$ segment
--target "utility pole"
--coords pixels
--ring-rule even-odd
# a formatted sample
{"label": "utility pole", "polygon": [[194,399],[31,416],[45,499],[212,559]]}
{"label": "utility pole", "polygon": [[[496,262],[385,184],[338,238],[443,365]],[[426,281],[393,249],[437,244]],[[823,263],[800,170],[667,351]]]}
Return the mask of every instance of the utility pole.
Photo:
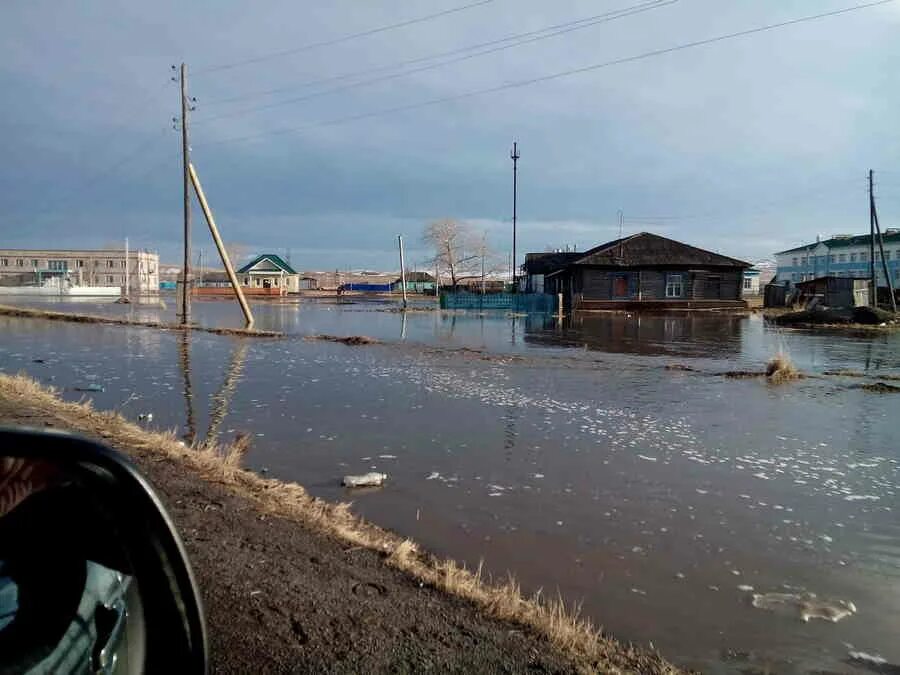
{"label": "utility pole", "polygon": [[516,292],[516,239],[517,217],[517,162],[520,157],[517,147],[517,143],[514,141],[510,156],[513,162],[513,212],[512,221],[513,231],[512,246],[511,273],[513,285],[513,292]]}
{"label": "utility pole", "polygon": [[868,175],[869,200],[870,206],[870,282],[871,286],[870,293],[870,306],[877,307],[877,282],[875,270],[875,257],[874,253],[875,235],[875,209],[873,179],[873,172],[870,168]]}
{"label": "utility pole", "polygon": [[398,242],[400,259],[402,296],[403,309],[407,309],[407,296],[406,279],[405,268],[404,253],[402,235],[398,235]]}
{"label": "utility pole", "polygon": [[484,234],[482,238],[481,249],[481,293],[483,297],[485,294],[485,245]]}
{"label": "utility pole", "polygon": [[183,209],[184,231],[184,251],[182,277],[183,277],[182,290],[181,325],[190,325],[191,305],[191,219],[190,186],[191,181],[189,168],[190,164],[190,153],[188,127],[188,114],[192,108],[189,104],[187,81],[187,65],[183,62],[180,67],[181,120],[183,172]]}
{"label": "utility pole", "polygon": [[[872,187],[872,172],[870,169],[870,209],[875,231],[877,232],[879,249],[881,260],[882,270],[884,274],[889,292],[892,311],[896,314],[897,310],[896,299],[894,295],[894,291],[893,282],[886,262],[882,235],[874,200],[874,193]],[[876,301],[875,306],[877,306],[877,287],[876,285],[875,295]]]}

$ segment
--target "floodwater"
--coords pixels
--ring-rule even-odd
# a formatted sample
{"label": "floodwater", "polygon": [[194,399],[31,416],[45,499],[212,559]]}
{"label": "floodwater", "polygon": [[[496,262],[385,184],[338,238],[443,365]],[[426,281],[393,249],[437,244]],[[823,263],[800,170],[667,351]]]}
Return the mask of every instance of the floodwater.
{"label": "floodwater", "polygon": [[[132,419],[152,411],[154,428],[176,428],[189,438],[253,436],[249,467],[300,483],[321,497],[353,500],[355,511],[442,554],[503,576],[511,570],[527,590],[562,595],[615,636],[657,648],[678,664],[713,672],[892,672],[889,665],[854,660],[850,653],[864,653],[900,665],[900,527],[897,520],[900,394],[878,394],[855,386],[900,376],[900,336],[775,331],[756,316],[585,316],[559,325],[553,317],[419,311],[402,315],[386,304],[306,302],[254,304],[258,327],[285,331],[288,339],[268,340],[0,317],[0,370],[24,371],[64,389],[67,398],[91,397],[99,408],[117,408]],[[774,388],[761,379],[726,379],[724,371],[762,369],[767,358],[783,350],[811,377]],[[166,306],[78,304],[77,311],[173,319],[174,302]],[[240,325],[240,315],[230,302],[197,302],[194,311],[200,324]],[[381,490],[349,493],[339,486],[341,475],[374,470],[389,473],[389,483]],[[354,347],[301,339],[312,334],[369,335],[385,344]],[[862,371],[864,379],[824,375],[835,370]]]}

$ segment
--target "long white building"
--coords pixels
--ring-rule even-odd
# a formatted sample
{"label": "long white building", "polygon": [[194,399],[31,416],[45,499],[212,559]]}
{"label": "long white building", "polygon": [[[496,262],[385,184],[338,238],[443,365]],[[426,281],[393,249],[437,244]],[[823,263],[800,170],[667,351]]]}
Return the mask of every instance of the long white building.
{"label": "long white building", "polygon": [[[774,282],[790,286],[799,282],[826,276],[858,278],[868,278],[870,274],[870,235],[836,235],[829,239],[815,242],[780,252],[775,254],[777,269]],[[886,229],[883,235],[884,258],[894,286],[900,286],[900,229]],[[886,286],[887,282],[884,276],[877,238],[875,245],[875,261],[878,286]]]}
{"label": "long white building", "polygon": [[62,277],[80,286],[120,286],[124,291],[127,287],[131,293],[157,293],[159,289],[159,257],[157,253],[144,250],[129,250],[126,264],[126,254],[124,249],[64,250],[0,249],[0,285],[14,285],[39,284],[53,277]]}

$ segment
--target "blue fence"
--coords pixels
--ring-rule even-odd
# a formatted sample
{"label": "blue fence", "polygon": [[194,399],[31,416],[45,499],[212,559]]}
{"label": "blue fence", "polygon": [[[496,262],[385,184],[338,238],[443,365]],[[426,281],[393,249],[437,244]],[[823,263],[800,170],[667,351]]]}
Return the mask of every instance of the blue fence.
{"label": "blue fence", "polygon": [[464,292],[453,293],[441,292],[440,297],[440,308],[445,309],[495,310],[502,310],[526,313],[552,313],[557,311],[557,297],[549,294],[526,293],[516,294],[507,293],[479,294]]}

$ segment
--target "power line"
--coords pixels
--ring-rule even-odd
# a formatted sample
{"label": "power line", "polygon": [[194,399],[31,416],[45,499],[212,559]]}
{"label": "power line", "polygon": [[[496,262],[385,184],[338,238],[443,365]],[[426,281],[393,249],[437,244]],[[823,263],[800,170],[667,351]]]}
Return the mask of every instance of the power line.
{"label": "power line", "polygon": [[302,126],[275,130],[238,137],[210,141],[208,145],[241,142],[271,136],[300,132],[309,129],[340,124],[412,110],[522,87],[646,59],[773,30],[895,2],[897,0],[877,0],[840,9],[775,23],[655,50],[581,67],[458,94],[435,98],[420,102],[307,124]]}
{"label": "power line", "polygon": [[314,49],[329,46],[380,33],[428,21],[488,4],[495,0],[478,0],[478,1],[392,24],[382,26],[318,42],[311,43],[298,47],[225,64],[212,66],[197,70],[194,74],[205,74],[227,70],[287,56]]}
{"label": "power line", "polygon": [[302,102],[327,95],[400,78],[513,48],[594,26],[677,3],[680,0],[654,0],[649,3],[644,3],[620,10],[616,10],[597,17],[585,24],[585,19],[579,20],[578,24],[567,28],[484,50],[437,63],[430,64],[398,73],[389,74],[320,91],[298,97],[224,113],[196,120],[195,123],[203,123],[220,119],[240,116],[260,111]]}
{"label": "power line", "polygon": [[[541,28],[447,51],[405,60],[381,66],[303,82],[271,89],[252,92],[204,102],[204,107],[237,102],[303,88],[340,81],[405,67],[428,61],[449,57],[526,38],[561,29],[569,29],[574,30],[604,22],[614,15],[635,10],[643,11],[674,3],[679,0],[650,0],[632,6]],[[557,35],[567,31],[552,34]]]}

